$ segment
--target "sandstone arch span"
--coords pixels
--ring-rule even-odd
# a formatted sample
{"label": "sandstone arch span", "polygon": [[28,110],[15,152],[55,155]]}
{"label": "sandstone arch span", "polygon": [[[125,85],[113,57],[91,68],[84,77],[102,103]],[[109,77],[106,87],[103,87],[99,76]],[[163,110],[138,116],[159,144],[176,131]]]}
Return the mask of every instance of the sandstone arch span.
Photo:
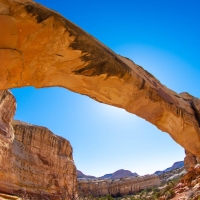
{"label": "sandstone arch span", "polygon": [[124,109],[145,119],[156,126],[161,130],[170,134],[173,139],[187,150],[200,157],[200,100],[186,93],[178,94],[161,84],[156,78],[139,66],[130,60],[116,54],[91,36],[58,14],[30,0],[0,0],[0,58],[1,62],[0,69],[0,89],[28,86],[43,87],[60,86],[81,94],[87,95],[100,102],[116,106]]}

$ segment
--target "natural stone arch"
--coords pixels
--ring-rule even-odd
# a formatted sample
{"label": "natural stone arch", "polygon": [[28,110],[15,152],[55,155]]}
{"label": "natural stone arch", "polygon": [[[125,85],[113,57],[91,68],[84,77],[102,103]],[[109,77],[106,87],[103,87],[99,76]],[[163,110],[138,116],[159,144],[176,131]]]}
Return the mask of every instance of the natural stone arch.
{"label": "natural stone arch", "polygon": [[0,58],[1,62],[0,71],[0,89],[28,86],[43,87],[60,86],[81,94],[87,95],[100,102],[122,108],[143,118],[153,124],[159,129],[168,133],[178,143],[186,149],[196,155],[200,156],[200,100],[186,93],[178,94],[162,85],[156,78],[135,63],[128,59],[116,54],[91,36],[58,14],[30,0],[0,0]]}

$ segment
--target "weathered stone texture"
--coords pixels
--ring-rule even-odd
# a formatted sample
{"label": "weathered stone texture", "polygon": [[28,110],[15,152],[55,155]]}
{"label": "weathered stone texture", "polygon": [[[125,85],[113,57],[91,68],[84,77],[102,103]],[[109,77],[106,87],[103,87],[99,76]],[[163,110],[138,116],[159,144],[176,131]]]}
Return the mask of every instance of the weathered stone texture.
{"label": "weathered stone texture", "polygon": [[101,102],[122,108],[143,118],[156,126],[161,130],[168,133],[178,143],[193,154],[200,156],[200,135],[199,104],[200,100],[185,93],[178,94],[161,84],[156,78],[139,66],[130,60],[116,54],[91,36],[58,14],[31,1],[26,0],[22,1],[16,0],[0,0],[0,58],[1,62],[0,71],[0,89],[28,86],[42,87],[59,86],[66,88],[72,91],[87,95],[96,100]]}
{"label": "weathered stone texture", "polygon": [[[69,141],[52,133],[51,131],[44,127],[36,126],[18,121],[12,121],[12,127],[10,123],[16,108],[15,99],[9,91],[0,91],[0,113],[1,119],[0,127],[1,131],[0,144],[0,192],[22,196],[31,199],[48,199],[55,200],[72,199],[69,197],[76,195],[76,186],[77,182],[76,175],[76,167],[75,167],[72,155],[72,148]],[[12,132],[14,127],[14,133]]]}
{"label": "weathered stone texture", "polygon": [[188,151],[186,149],[185,152],[186,155],[184,159],[184,165],[186,170],[188,171],[193,170],[196,164],[200,163],[200,157],[196,156]]}
{"label": "weathered stone texture", "polygon": [[14,96],[7,90],[0,90],[0,139],[3,140],[8,140],[12,141],[14,137],[13,129],[10,123],[11,123],[12,120],[14,116],[16,108],[16,102]]}
{"label": "weathered stone texture", "polygon": [[156,175],[147,175],[145,176],[135,177],[125,178],[110,180],[78,180],[78,191],[80,196],[89,195],[99,196],[104,195],[110,194],[115,195],[121,194],[122,195],[130,194],[141,190],[144,189],[151,188],[151,187],[160,185],[160,180],[158,176]]}

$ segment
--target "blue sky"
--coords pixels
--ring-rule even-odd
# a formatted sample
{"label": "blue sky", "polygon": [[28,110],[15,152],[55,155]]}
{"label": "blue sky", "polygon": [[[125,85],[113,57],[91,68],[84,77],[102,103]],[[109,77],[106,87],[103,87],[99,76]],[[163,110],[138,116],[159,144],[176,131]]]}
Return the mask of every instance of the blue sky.
{"label": "blue sky", "polygon": [[[99,1],[63,0],[38,0],[36,1],[60,13],[65,17],[95,37],[117,53],[130,58],[136,63],[142,66],[160,80],[163,84],[179,93],[186,91],[200,99],[200,36],[200,25],[199,21],[200,17],[200,0],[195,0],[191,1],[187,0],[122,0],[109,1],[103,0]],[[63,136],[71,142],[74,150],[74,158],[77,168],[86,174],[98,176],[113,172],[119,169],[127,169],[142,175],[164,169],[170,166],[176,161],[183,160],[184,156],[184,149],[174,142],[169,135],[160,131],[155,127],[144,120],[139,118],[132,114],[128,113],[123,110],[99,103],[85,96],[71,92],[61,88],[35,89],[32,86],[27,88],[13,89],[12,91],[17,100],[17,110],[15,118],[27,122],[38,125],[46,126],[56,134]]]}

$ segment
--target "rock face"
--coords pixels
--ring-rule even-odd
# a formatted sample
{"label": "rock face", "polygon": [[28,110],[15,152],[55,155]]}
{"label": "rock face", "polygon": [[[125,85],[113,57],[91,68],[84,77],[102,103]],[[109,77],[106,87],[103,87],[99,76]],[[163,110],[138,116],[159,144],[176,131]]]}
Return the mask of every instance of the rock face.
{"label": "rock face", "polygon": [[184,159],[184,165],[187,171],[193,170],[196,164],[200,163],[200,157],[196,156],[188,151],[186,149],[185,152],[186,155]]}
{"label": "rock face", "polygon": [[144,176],[138,177],[133,177],[118,179],[113,180],[109,179],[105,180],[92,180],[94,181],[88,180],[79,180],[78,190],[80,196],[89,195],[99,196],[104,195],[111,194],[115,196],[116,196],[120,194],[121,195],[131,194],[140,190],[160,185],[160,180],[157,175],[148,175]]}
{"label": "rock face", "polygon": [[143,118],[156,126],[161,130],[168,133],[178,143],[193,154],[200,156],[200,131],[199,127],[200,123],[200,100],[186,93],[178,94],[169,89],[163,85],[153,76],[141,67],[130,60],[116,54],[91,36],[58,14],[31,1],[25,0],[21,1],[17,0],[0,0],[0,58],[1,62],[0,71],[0,89],[11,88],[25,86],[45,87],[54,86],[60,86],[82,94],[87,95],[98,101],[118,107],[122,108]]}
{"label": "rock face", "polygon": [[[47,199],[56,200],[71,199],[71,197],[77,194],[76,191],[76,170],[72,156],[72,148],[69,142],[63,138],[57,136],[45,127],[36,126],[18,121],[12,121],[12,126],[9,124],[15,111],[15,103],[14,98],[9,91],[0,91],[1,98],[0,105],[0,114],[2,122],[0,124],[0,129],[5,131],[1,132],[0,143],[0,163],[1,161],[0,170],[0,192],[11,194],[32,199]],[[14,134],[12,133],[14,128]]]}
{"label": "rock face", "polygon": [[14,136],[13,129],[10,123],[11,123],[12,120],[14,116],[16,108],[16,102],[14,96],[7,90],[0,90],[0,140],[9,141],[11,142],[13,140]]}

